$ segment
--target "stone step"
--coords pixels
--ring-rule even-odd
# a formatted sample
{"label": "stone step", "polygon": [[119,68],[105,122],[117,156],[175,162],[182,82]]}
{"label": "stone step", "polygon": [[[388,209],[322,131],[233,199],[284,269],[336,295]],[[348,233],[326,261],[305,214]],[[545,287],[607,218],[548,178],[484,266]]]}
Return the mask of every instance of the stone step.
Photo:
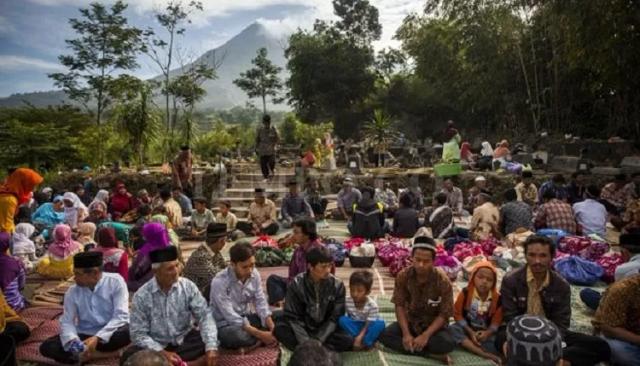
{"label": "stone step", "polygon": [[[232,204],[232,208],[235,207],[248,207],[254,200],[254,196],[241,197],[233,196],[235,197],[223,196],[225,197],[216,198],[216,202],[220,201],[227,200]],[[276,200],[272,200],[276,205],[277,206],[281,205],[282,199],[282,197],[278,197]]]}
{"label": "stone step", "polygon": [[[255,192],[254,188],[226,188],[224,195],[227,197],[255,197]],[[284,196],[289,190],[285,187],[279,187],[281,188],[267,189],[266,192],[266,196],[269,197],[276,196],[280,198]]]}
{"label": "stone step", "polygon": [[[231,207],[231,212],[235,214],[238,218],[246,218],[248,215],[248,207]],[[216,214],[219,212],[219,209],[220,208],[216,207],[212,209],[213,213]],[[280,207],[277,207],[277,210],[278,218],[281,210]]]}
{"label": "stone step", "polygon": [[253,189],[257,187],[266,188],[264,189],[270,190],[282,188],[286,188],[286,179],[283,183],[278,180],[275,180],[264,183],[262,181],[258,181],[238,180],[231,183],[229,188],[249,188]]}
{"label": "stone step", "polygon": [[[264,179],[261,173],[249,172],[250,173],[244,172],[240,173],[235,173],[237,174],[232,173],[232,176],[238,181],[262,182]],[[276,182],[282,182],[283,185],[288,179],[295,177],[295,173],[293,171],[289,172],[284,172],[276,171],[275,176],[271,178],[271,181]]]}

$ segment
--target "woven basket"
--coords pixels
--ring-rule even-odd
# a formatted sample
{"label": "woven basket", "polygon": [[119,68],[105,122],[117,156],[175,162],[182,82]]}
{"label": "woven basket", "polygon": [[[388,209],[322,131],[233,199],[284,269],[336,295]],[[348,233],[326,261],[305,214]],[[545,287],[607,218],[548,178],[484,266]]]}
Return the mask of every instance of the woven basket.
{"label": "woven basket", "polygon": [[367,257],[355,256],[349,255],[349,259],[351,266],[351,267],[358,268],[371,268],[375,260],[375,257]]}

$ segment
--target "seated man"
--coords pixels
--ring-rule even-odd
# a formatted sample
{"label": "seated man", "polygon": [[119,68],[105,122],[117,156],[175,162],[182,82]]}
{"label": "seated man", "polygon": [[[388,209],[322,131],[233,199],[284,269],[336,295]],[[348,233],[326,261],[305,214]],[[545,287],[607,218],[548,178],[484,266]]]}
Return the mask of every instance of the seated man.
{"label": "seated man", "polygon": [[236,243],[230,250],[230,266],[215,276],[211,283],[211,289],[210,304],[218,330],[218,337],[221,347],[231,349],[238,349],[255,346],[260,342],[267,345],[277,342],[272,334],[274,325],[266,298],[261,286],[261,277],[255,266],[255,250],[250,243],[245,241]]}
{"label": "seated man", "polygon": [[411,199],[407,194],[400,197],[400,208],[395,213],[393,219],[393,227],[392,232],[394,236],[402,238],[412,238],[416,233],[420,226],[418,213],[415,209],[411,207]]}
{"label": "seated man", "polygon": [[40,353],[44,356],[64,364],[84,363],[92,360],[117,356],[119,350],[130,343],[128,324],[129,320],[129,295],[125,281],[119,274],[102,272],[103,258],[102,252],[86,252],[77,254],[73,258],[74,266],[75,285],[68,290],[64,298],[64,312],[60,320],[61,334],[52,337],[43,342],[40,347]]}
{"label": "seated man", "polygon": [[333,218],[337,220],[349,220],[353,214],[353,209],[354,205],[363,197],[360,191],[354,187],[353,179],[347,177],[343,181],[343,188],[338,192],[337,199],[337,209],[333,213]]}
{"label": "seated man", "polygon": [[[132,307],[130,331],[133,345],[124,352],[121,358],[121,365],[134,354],[145,349],[162,352],[173,366],[185,362],[204,363],[208,366],[216,366],[218,344],[216,327],[211,313],[205,300],[194,283],[185,278],[179,277],[178,251],[175,247],[170,246],[150,252],[150,257],[153,264],[154,277],[141,287],[134,296]],[[198,323],[198,329],[194,325],[194,320]]]}
{"label": "seated man", "polygon": [[255,199],[249,207],[249,210],[247,222],[238,222],[237,229],[242,231],[247,235],[252,236],[257,236],[261,234],[274,235],[278,232],[279,228],[277,221],[277,210],[274,202],[265,197],[265,188],[255,188]]}
{"label": "seated man", "polygon": [[598,201],[599,195],[599,191],[597,187],[593,185],[586,188],[585,199],[579,202],[573,204],[573,210],[580,231],[582,235],[587,236],[593,234],[597,235],[604,239],[606,236],[606,226],[608,213],[604,205]]}
{"label": "seated man", "polygon": [[565,177],[561,174],[557,174],[552,177],[551,180],[547,181],[541,185],[538,191],[538,201],[537,203],[541,205],[545,202],[544,197],[545,193],[549,191],[553,192],[555,197],[559,200],[564,201],[568,201],[569,195],[567,190],[565,186],[566,182]]}
{"label": "seated man", "polygon": [[577,230],[577,227],[572,208],[569,204],[556,198],[556,192],[550,189],[543,192],[543,199],[545,203],[541,205],[536,213],[534,221],[534,227],[537,229],[542,229],[546,228],[562,230],[570,234],[575,234]]}
{"label": "seated man", "polygon": [[375,197],[376,201],[381,202],[384,207],[385,216],[392,217],[399,208],[399,203],[398,198],[396,194],[391,187],[391,184],[388,182],[384,182],[380,179],[376,179]]}
{"label": "seated man", "polygon": [[485,193],[480,193],[476,199],[477,205],[473,212],[470,229],[472,231],[472,235],[478,240],[483,240],[491,236],[498,238],[499,236],[500,213],[497,207],[492,201],[492,197]]}
{"label": "seated man", "polygon": [[345,312],[345,288],[342,282],[330,273],[333,266],[333,258],[327,248],[313,248],[306,255],[308,270],[304,273],[297,275],[288,288],[283,315],[276,319],[274,334],[279,341],[290,350],[310,339],[316,339],[322,343],[328,348],[337,352],[351,351],[354,342],[353,338],[338,326],[338,320]]}
{"label": "seated man", "polygon": [[192,236],[203,236],[206,232],[207,228],[210,223],[215,223],[216,221],[215,217],[211,210],[207,208],[207,199],[203,197],[194,197],[195,208],[192,212],[191,216],[191,220]]}
{"label": "seated man", "polygon": [[640,304],[638,300],[640,296],[640,275],[636,274],[613,284],[607,289],[596,312],[593,324],[601,333],[611,348],[611,365],[636,365],[640,360]]}
{"label": "seated man", "polygon": [[432,207],[426,211],[426,219],[425,226],[430,227],[431,229],[433,238],[442,239],[446,238],[453,232],[454,226],[453,211],[447,204],[447,196],[443,193],[439,193],[434,197]]}
{"label": "seated man", "polygon": [[500,219],[501,233],[506,236],[516,231],[517,229],[522,228],[529,230],[533,229],[533,212],[531,206],[525,201],[517,200],[517,194],[515,189],[509,189],[504,193],[505,203],[500,209]]}
{"label": "seated man", "polygon": [[627,176],[624,174],[615,175],[614,181],[607,184],[602,188],[600,196],[602,205],[604,204],[608,212],[614,215],[621,215],[624,211],[627,205],[629,197],[629,193],[625,188],[627,181]]}
{"label": "seated man", "polygon": [[400,196],[409,195],[411,202],[411,207],[419,211],[424,208],[424,195],[419,185],[419,179],[417,175],[408,174],[407,178],[409,181],[408,187],[400,192]]}
{"label": "seated man", "polygon": [[[501,290],[504,322],[508,323],[517,316],[526,315],[543,316],[556,325],[561,331],[562,339],[566,346],[562,351],[562,360],[572,365],[595,365],[609,360],[610,350],[606,342],[598,337],[581,334],[569,330],[571,315],[571,291],[570,286],[561,276],[551,269],[552,261],[555,255],[555,246],[549,238],[532,235],[524,243],[524,248],[527,264],[523,267],[511,272],[504,277]],[[506,332],[503,326],[498,332],[496,339],[496,348],[502,351],[506,340]]]}
{"label": "seated man", "polygon": [[452,286],[446,274],[433,266],[436,250],[435,242],[430,237],[417,237],[414,241],[412,252],[412,265],[399,273],[396,278],[393,296],[391,301],[395,304],[395,310],[397,321],[386,328],[378,340],[385,346],[400,353],[419,355],[433,358],[450,363],[449,353],[453,351],[455,344],[453,339],[447,328],[448,323],[454,312]]}
{"label": "seated man", "polygon": [[378,202],[374,198],[375,192],[373,188],[365,186],[362,190],[362,198],[355,204],[352,218],[348,225],[349,232],[352,236],[365,238],[370,240],[374,240],[383,236],[388,230],[385,219],[383,207],[382,203]]}
{"label": "seated man", "polygon": [[316,227],[316,223],[310,220],[301,220],[293,223],[293,235],[291,240],[298,245],[294,251],[289,267],[287,279],[283,277],[273,274],[268,277],[266,283],[269,305],[277,305],[285,299],[288,284],[299,274],[305,272],[307,268],[306,256],[307,252],[316,247],[323,247],[323,245],[319,240]]}
{"label": "seated man", "polygon": [[517,200],[527,203],[531,207],[535,206],[538,202],[538,190],[533,181],[533,175],[531,171],[523,171],[521,175],[522,181],[514,187],[517,195]]}
{"label": "seated man", "polygon": [[307,218],[314,219],[314,214],[309,204],[299,192],[297,180],[296,182],[295,178],[286,183],[289,189],[289,193],[287,193],[283,199],[281,208],[282,224],[284,228],[291,228],[292,223],[298,219]]}
{"label": "seated man", "polygon": [[453,211],[454,215],[462,215],[463,213],[468,214],[463,211],[463,194],[460,188],[454,186],[453,182],[449,177],[444,181],[442,190],[440,192],[445,194],[447,197],[447,204]]}
{"label": "seated man", "polygon": [[325,212],[328,204],[328,200],[322,197],[321,193],[319,191],[319,184],[317,180],[313,179],[308,182],[307,187],[303,193],[303,196],[305,200],[310,206],[317,220],[321,220],[325,218]]}
{"label": "seated man", "polygon": [[194,251],[187,262],[183,271],[182,276],[193,281],[206,299],[208,296],[208,292],[211,281],[216,275],[226,267],[226,263],[221,253],[226,243],[227,235],[227,225],[222,223],[212,223],[208,225],[204,243]]}

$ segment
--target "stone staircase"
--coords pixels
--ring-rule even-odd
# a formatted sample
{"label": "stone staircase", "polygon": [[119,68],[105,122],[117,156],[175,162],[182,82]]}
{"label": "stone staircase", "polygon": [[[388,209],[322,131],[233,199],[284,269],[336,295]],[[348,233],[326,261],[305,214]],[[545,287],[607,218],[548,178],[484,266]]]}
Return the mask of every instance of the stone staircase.
{"label": "stone staircase", "polygon": [[[295,176],[294,168],[277,166],[275,174],[268,182],[263,182],[263,178],[259,168],[256,163],[235,163],[226,174],[230,175],[227,180],[229,182],[221,197],[216,200],[227,200],[231,202],[232,206],[231,211],[241,220],[246,219],[248,212],[248,207],[254,199],[254,192],[255,188],[264,188],[266,192],[267,197],[276,203],[278,214],[279,215],[283,198],[289,190],[286,183]],[[336,194],[325,195],[330,200],[329,209],[336,206],[335,202]],[[216,214],[220,209],[215,206],[211,208]]]}

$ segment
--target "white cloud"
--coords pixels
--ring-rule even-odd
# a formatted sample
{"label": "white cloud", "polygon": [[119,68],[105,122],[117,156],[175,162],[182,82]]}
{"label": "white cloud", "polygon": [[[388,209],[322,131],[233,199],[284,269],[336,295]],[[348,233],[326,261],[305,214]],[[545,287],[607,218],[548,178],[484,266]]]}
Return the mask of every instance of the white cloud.
{"label": "white cloud", "polygon": [[34,69],[52,71],[64,70],[64,67],[60,64],[47,61],[36,58],[14,55],[0,55],[0,71],[34,70]]}

